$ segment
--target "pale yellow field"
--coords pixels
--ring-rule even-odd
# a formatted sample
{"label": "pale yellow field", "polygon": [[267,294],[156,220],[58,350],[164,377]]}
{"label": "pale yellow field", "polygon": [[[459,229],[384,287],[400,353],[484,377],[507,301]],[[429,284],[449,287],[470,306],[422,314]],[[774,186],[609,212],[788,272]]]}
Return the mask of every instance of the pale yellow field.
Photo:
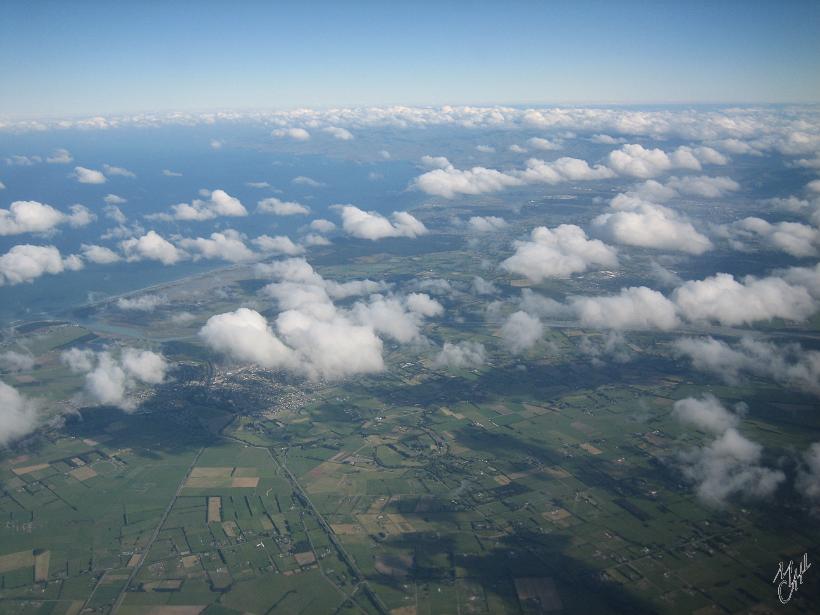
{"label": "pale yellow field", "polygon": [[190,477],[191,478],[220,477],[230,477],[233,471],[233,467],[196,467],[191,470]]}
{"label": "pale yellow field", "polygon": [[248,488],[256,488],[259,482],[258,469],[254,467],[196,467],[191,472],[185,483],[185,487],[201,489]]}
{"label": "pale yellow field", "polygon": [[347,523],[340,523],[338,524],[331,524],[331,527],[336,534],[341,535],[351,535],[362,534],[364,531],[362,527],[357,524]]}
{"label": "pale yellow field", "polygon": [[208,504],[207,521],[208,523],[217,522],[221,521],[221,496],[210,496],[207,500]]}
{"label": "pale yellow field", "polygon": [[231,479],[231,488],[257,488],[259,481],[259,477],[257,476],[253,477],[247,476],[245,477],[235,477]]}
{"label": "pale yellow field", "polygon": [[34,574],[35,582],[43,582],[48,580],[49,567],[50,563],[50,551],[46,550],[38,554],[34,558]]}
{"label": "pale yellow field", "polygon": [[96,471],[89,466],[82,466],[69,471],[69,475],[70,475],[77,480],[84,481],[89,479],[97,475]]}
{"label": "pale yellow field", "polygon": [[40,463],[42,464],[37,464],[18,468],[14,468],[12,471],[18,476],[27,474],[50,467],[50,463]]}
{"label": "pale yellow field", "polygon": [[117,615],[199,615],[206,607],[206,605],[141,605],[139,606],[125,606],[120,608]]}
{"label": "pale yellow field", "polygon": [[3,573],[35,565],[34,564],[34,556],[31,550],[16,552],[0,556],[0,573]]}
{"label": "pale yellow field", "polygon": [[199,555],[190,555],[182,557],[182,564],[184,568],[193,568],[199,564]]}
{"label": "pale yellow field", "polygon": [[316,559],[314,553],[310,551],[303,552],[294,554],[294,558],[299,566],[305,566],[314,563]]}

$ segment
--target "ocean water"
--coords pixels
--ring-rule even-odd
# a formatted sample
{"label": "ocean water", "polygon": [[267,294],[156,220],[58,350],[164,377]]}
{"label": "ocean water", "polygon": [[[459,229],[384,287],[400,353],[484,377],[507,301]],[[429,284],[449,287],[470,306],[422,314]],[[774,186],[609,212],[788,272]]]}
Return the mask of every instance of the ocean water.
{"label": "ocean water", "polygon": [[[270,126],[239,124],[214,126],[72,130],[0,135],[0,179],[7,188],[0,191],[0,208],[6,209],[16,200],[35,200],[65,211],[78,202],[95,212],[98,220],[78,230],[62,224],[52,235],[23,234],[0,237],[0,255],[16,244],[55,245],[65,255],[79,252],[82,243],[100,244],[115,249],[120,239],[100,239],[116,223],[105,216],[103,197],[113,193],[128,201],[118,206],[128,218],[127,225],[137,224],[146,231],[152,229],[164,236],[208,237],[212,232],[230,228],[246,234],[249,240],[262,234],[290,236],[295,241],[311,219],[324,218],[340,222],[331,205],[348,203],[384,213],[411,208],[422,200],[421,194],[406,190],[417,170],[413,162],[384,159],[378,152],[385,146],[379,136],[372,134],[352,142],[337,142],[327,138],[306,144],[278,142],[270,137]],[[43,276],[30,283],[0,287],[0,324],[58,315],[70,307],[224,266],[225,261],[202,260],[167,266],[151,261],[105,265],[87,264],[82,271]],[[195,222],[148,220],[144,216],[169,210],[170,205],[202,198],[198,191],[220,188],[239,199],[252,215]],[[301,203],[311,208],[310,216],[277,216],[255,213],[257,201],[270,196]],[[72,176],[75,165],[102,171],[104,163],[132,171],[136,177],[110,176],[105,184],[80,184]],[[57,148],[68,149],[75,160],[69,164],[49,164],[44,161]],[[29,165],[10,164],[6,159],[19,155],[44,159]],[[319,185],[301,185],[292,181],[298,176],[312,178]],[[248,187],[247,182],[268,182],[272,188]],[[162,173],[166,169],[182,175],[169,177]],[[216,139],[223,145],[217,149],[210,144]]]}

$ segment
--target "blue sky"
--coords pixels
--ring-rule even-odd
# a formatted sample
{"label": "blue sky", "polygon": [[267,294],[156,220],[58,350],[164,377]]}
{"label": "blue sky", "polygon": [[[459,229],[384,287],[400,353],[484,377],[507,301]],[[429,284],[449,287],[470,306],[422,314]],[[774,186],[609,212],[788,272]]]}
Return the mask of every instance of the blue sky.
{"label": "blue sky", "polygon": [[576,2],[308,2],[292,3],[218,2],[18,2],[6,0],[0,9],[0,117],[49,116],[179,109],[326,107],[363,104],[781,102],[820,101],[820,2]]}

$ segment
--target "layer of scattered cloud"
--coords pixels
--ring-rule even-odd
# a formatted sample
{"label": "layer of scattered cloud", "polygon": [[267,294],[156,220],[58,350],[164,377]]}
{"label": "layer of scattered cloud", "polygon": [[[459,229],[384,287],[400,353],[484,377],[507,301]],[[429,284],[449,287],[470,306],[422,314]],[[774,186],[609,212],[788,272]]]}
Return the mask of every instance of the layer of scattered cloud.
{"label": "layer of scattered cloud", "polygon": [[701,171],[703,164],[725,165],[729,160],[717,151],[709,147],[701,147],[693,148],[685,146],[681,146],[669,153],[657,148],[646,148],[639,144],[625,144],[620,148],[611,152],[607,157],[608,166],[618,175],[645,179],[655,177],[674,169],[682,169],[694,171]]}
{"label": "layer of scattered cloud", "polygon": [[35,366],[35,358],[29,354],[19,352],[12,350],[8,350],[0,353],[0,371],[8,373],[12,373],[24,371],[29,371]]}
{"label": "layer of scattered cloud", "polygon": [[161,295],[150,294],[146,294],[135,297],[122,297],[117,300],[115,304],[118,309],[128,311],[133,311],[152,312],[158,307],[167,303],[167,298]]}
{"label": "layer of scattered cloud", "polygon": [[795,487],[804,497],[814,503],[820,502],[820,442],[816,442],[811,445],[808,450],[804,452],[797,474],[795,481]]}
{"label": "layer of scattered cloud", "polygon": [[605,166],[599,165],[592,167],[585,161],[580,159],[565,157],[549,162],[534,158],[527,160],[524,169],[505,172],[478,166],[468,169],[458,169],[443,157],[432,158],[428,156],[421,161],[433,169],[419,176],[412,182],[412,186],[428,194],[450,199],[460,195],[476,195],[501,191],[506,188],[540,183],[555,184],[571,181],[587,181],[611,178],[615,176],[614,172]]}
{"label": "layer of scattered cloud", "polygon": [[582,336],[578,345],[578,350],[583,354],[590,358],[592,364],[597,367],[601,367],[606,365],[611,362],[622,363],[626,363],[632,360],[631,350],[624,336],[620,331],[614,330],[610,330],[604,335],[593,336],[587,335]]}
{"label": "layer of scattered cloud", "polygon": [[[257,273],[277,279],[262,289],[261,294],[276,301],[280,312],[272,323],[257,312],[246,308],[212,317],[199,334],[211,348],[238,361],[252,362],[273,369],[283,369],[313,379],[336,379],[359,374],[379,372],[384,369],[382,336],[403,343],[417,343],[423,341],[420,329],[424,319],[442,314],[444,308],[431,297],[416,292],[406,295],[381,294],[386,288],[384,284],[368,280],[341,282],[323,279],[302,257],[256,265]],[[359,300],[347,309],[336,307],[334,301],[357,295],[370,295],[366,300]]]}
{"label": "layer of scattered cloud", "polygon": [[773,380],[786,388],[820,396],[820,352],[803,348],[797,344],[778,344],[749,337],[745,337],[733,345],[721,340],[709,336],[705,337],[688,337],[677,340],[674,345],[675,353],[690,360],[694,369],[716,375],[729,384],[736,385],[742,383],[745,375]]}
{"label": "layer of scattered cloud", "polygon": [[12,155],[5,158],[5,163],[10,166],[32,166],[41,163],[43,160],[41,156],[35,155]]}
{"label": "layer of scattered cloud", "polygon": [[797,222],[778,222],[772,223],[757,217],[747,217],[733,223],[719,227],[719,233],[729,240],[731,246],[741,251],[752,251],[754,244],[761,244],[768,249],[784,252],[792,256],[801,258],[817,256],[820,245],[820,231],[816,227]]}
{"label": "layer of scattered cloud", "polygon": [[777,489],[785,480],[785,475],[782,471],[768,468],[761,464],[763,447],[747,438],[731,426],[706,446],[696,448],[681,454],[679,460],[683,474],[696,485],[696,492],[699,498],[708,504],[717,507],[725,507],[731,498],[738,497],[745,500],[766,499],[772,497]]}
{"label": "layer of scattered cloud", "polygon": [[564,302],[545,297],[528,289],[523,290],[519,305],[525,312],[538,316],[564,320],[577,320],[582,326],[619,330],[656,330],[669,331],[682,327],[685,322],[700,326],[717,323],[727,326],[749,325],[778,318],[802,323],[820,308],[820,265],[810,268],[792,267],[765,278],[747,277],[737,280],[729,274],[721,273],[704,279],[682,282],[677,278],[669,281],[679,285],[668,296],[644,286],[624,288],[614,295],[571,296]]}
{"label": "layer of scattered cloud", "polygon": [[739,190],[740,186],[737,182],[730,178],[725,176],[712,177],[708,176],[685,176],[681,177],[670,177],[666,182],[666,186],[680,193],[698,197],[711,199],[722,198],[728,194]]}
{"label": "layer of scattered cloud", "polygon": [[289,136],[289,127],[301,125],[322,129],[332,127],[351,129],[385,127],[398,130],[440,126],[518,131],[522,129],[556,132],[569,131],[590,136],[593,141],[609,144],[622,142],[624,137],[641,137],[657,139],[674,138],[701,142],[732,154],[757,154],[766,150],[793,156],[812,156],[820,149],[820,131],[816,130],[815,110],[810,107],[791,107],[788,113],[762,106],[754,108],[636,110],[619,107],[544,107],[466,106],[414,107],[397,105],[386,107],[368,107],[269,111],[185,113],[112,115],[107,117],[71,118],[7,121],[0,125],[0,130],[23,131],[56,129],[101,130],[130,126],[186,125],[247,122],[272,124],[281,127],[275,131],[276,135]]}
{"label": "layer of scattered cloud", "polygon": [[457,169],[445,158],[440,158],[436,168],[421,175],[412,182],[414,186],[425,193],[446,198],[453,198],[459,195],[475,195],[499,191],[507,187],[523,185],[523,181],[518,178],[496,170],[477,166],[470,169],[463,170]]}
{"label": "layer of scattered cloud", "polygon": [[685,477],[695,484],[698,497],[711,506],[724,507],[732,497],[749,500],[770,498],[785,479],[785,474],[781,471],[768,468],[761,464],[763,447],[747,438],[736,429],[740,417],[728,410],[714,396],[706,394],[701,398],[687,398],[676,402],[673,407],[673,413],[680,421],[716,435],[710,443],[679,454],[678,462]]}

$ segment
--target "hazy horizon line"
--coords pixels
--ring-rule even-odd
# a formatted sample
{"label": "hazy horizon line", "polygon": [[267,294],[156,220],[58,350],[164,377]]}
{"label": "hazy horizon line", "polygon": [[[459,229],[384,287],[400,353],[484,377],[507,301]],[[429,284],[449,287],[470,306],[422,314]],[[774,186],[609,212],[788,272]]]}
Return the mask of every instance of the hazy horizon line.
{"label": "hazy horizon line", "polygon": [[242,113],[282,113],[303,110],[359,109],[400,107],[426,109],[438,109],[446,107],[462,108],[466,107],[483,108],[572,107],[576,108],[683,107],[779,107],[800,106],[807,107],[820,105],[820,99],[783,101],[759,100],[713,101],[692,99],[663,101],[653,100],[619,101],[593,100],[547,100],[492,102],[488,101],[476,102],[411,103],[405,102],[362,103],[311,105],[207,107],[172,107],[126,110],[91,111],[58,113],[17,114],[0,112],[0,121],[55,120],[101,117],[132,116],[136,115],[189,113],[195,114]]}

